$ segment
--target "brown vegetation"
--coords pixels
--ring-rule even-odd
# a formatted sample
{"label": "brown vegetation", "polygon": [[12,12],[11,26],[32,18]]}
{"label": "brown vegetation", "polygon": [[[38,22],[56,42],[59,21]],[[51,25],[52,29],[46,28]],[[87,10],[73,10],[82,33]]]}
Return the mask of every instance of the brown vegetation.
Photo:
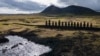
{"label": "brown vegetation", "polygon": [[2,35],[18,35],[28,39],[28,40],[33,41],[37,43],[38,43],[50,46],[53,50],[52,52],[42,55],[43,56],[100,56],[100,31],[94,31],[78,30],[63,30],[53,29],[39,28],[36,26],[34,25],[44,25],[46,20],[50,19],[54,21],[59,21],[57,20],[66,21],[67,21],[83,22],[84,21],[91,22],[93,23],[93,27],[95,27],[100,28],[100,21],[99,23],[100,19],[99,20],[100,16],[58,16],[60,17],[56,16],[54,17],[49,16],[33,15],[0,15],[0,38],[2,38]]}

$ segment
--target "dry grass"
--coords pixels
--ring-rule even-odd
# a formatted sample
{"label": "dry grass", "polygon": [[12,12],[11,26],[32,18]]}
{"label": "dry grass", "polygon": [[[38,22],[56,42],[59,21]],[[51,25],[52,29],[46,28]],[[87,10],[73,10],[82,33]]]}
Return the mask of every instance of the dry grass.
{"label": "dry grass", "polygon": [[[56,51],[52,53],[56,54],[54,53],[59,54],[65,53],[63,54],[69,53],[67,52],[63,52],[62,50],[66,50],[66,49],[68,50],[66,51],[71,50],[73,49],[76,53],[77,50],[74,48],[77,47],[81,50],[79,50],[78,53],[81,51],[82,53],[84,49],[87,48],[92,48],[89,52],[93,50],[96,53],[92,53],[94,52],[91,52],[89,55],[91,56],[93,54],[95,54],[95,55],[93,56],[96,56],[97,51],[99,54],[100,50],[99,51],[100,47],[99,49],[100,45],[100,32],[98,31],[87,31],[83,30],[85,31],[80,30],[82,31],[78,30],[59,30],[51,29],[39,28],[33,25],[41,25],[45,24],[45,21],[50,19],[54,21],[59,21],[57,20],[66,21],[73,21],[77,22],[75,21],[81,22],[83,21],[92,22],[94,27],[96,27],[100,28],[100,21],[99,23],[100,19],[99,20],[100,16],[75,16],[71,17],[67,16],[59,17],[51,17],[47,16],[35,15],[0,15],[0,34],[7,34],[8,30],[15,31],[13,32],[18,32],[18,33],[27,29],[29,30],[27,31],[33,31],[34,33],[35,34],[39,36],[41,40],[42,37],[43,41],[41,42],[45,42],[45,40],[47,44],[54,44],[51,46],[55,46],[54,51]],[[58,42],[52,39],[52,38],[61,40],[62,41],[58,41]],[[51,38],[51,40],[48,40],[48,41],[44,39],[48,39]],[[71,46],[70,45],[73,43],[74,43],[74,46]],[[33,39],[31,38],[28,39],[34,40],[34,37]],[[69,54],[69,56],[72,52],[70,51]],[[88,50],[87,52],[86,50],[85,54],[88,53]],[[80,46],[82,43],[83,47]],[[70,47],[71,47],[73,48],[71,49],[70,49]],[[77,55],[75,56],[79,56],[81,55]],[[69,44],[69,48],[68,45],[68,43]],[[82,42],[81,44],[79,43]],[[55,44],[58,43],[60,44]],[[93,46],[90,45],[92,44]],[[25,33],[27,33],[26,31]],[[74,42],[72,41],[76,41]],[[48,43],[49,42],[51,43]]]}
{"label": "dry grass", "polygon": [[[19,32],[25,29],[34,30],[42,30],[38,32],[35,33],[38,34],[40,35],[38,36],[45,37],[49,37],[47,36],[52,37],[57,36],[59,34],[63,35],[63,37],[68,36],[73,36],[73,33],[78,31],[70,31],[72,30],[68,31],[70,30],[62,31],[54,30],[46,29],[36,28],[38,27],[32,25],[43,25],[46,20],[50,19],[54,21],[59,21],[57,20],[66,21],[76,21],[74,22],[79,21],[79,22],[83,21],[92,22],[95,28],[96,27],[100,27],[100,21],[99,23],[100,19],[99,20],[100,16],[75,16],[71,17],[67,16],[59,17],[51,17],[47,16],[35,15],[0,15],[0,31],[3,32],[4,32],[10,29],[13,29],[13,31]],[[96,33],[100,33],[100,32],[96,32]]]}

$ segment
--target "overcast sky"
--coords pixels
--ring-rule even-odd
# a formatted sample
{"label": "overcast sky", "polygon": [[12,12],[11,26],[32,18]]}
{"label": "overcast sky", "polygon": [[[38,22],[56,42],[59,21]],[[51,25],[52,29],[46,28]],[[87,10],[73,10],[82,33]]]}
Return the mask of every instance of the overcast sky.
{"label": "overcast sky", "polygon": [[52,4],[53,4],[60,7],[65,7],[71,5],[77,5],[91,8],[92,9],[98,11],[100,10],[100,0],[0,0],[0,14],[10,14],[14,13],[12,14],[25,13],[36,13],[40,12],[46,8],[46,7],[51,5]]}

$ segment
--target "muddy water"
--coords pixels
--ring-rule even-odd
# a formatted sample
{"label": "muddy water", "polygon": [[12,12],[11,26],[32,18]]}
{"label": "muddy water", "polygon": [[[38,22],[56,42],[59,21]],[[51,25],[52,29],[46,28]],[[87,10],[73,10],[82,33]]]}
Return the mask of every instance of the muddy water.
{"label": "muddy water", "polygon": [[5,38],[9,39],[9,42],[8,43],[4,43],[0,44],[0,56],[39,56],[46,53],[50,52],[52,49],[48,46],[46,46],[34,43],[35,42],[28,41],[28,40],[18,36],[6,36]]}

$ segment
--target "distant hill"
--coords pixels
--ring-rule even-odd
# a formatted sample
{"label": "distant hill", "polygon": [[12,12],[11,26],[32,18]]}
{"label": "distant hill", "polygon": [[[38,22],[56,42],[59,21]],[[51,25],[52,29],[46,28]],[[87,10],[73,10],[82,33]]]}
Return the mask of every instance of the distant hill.
{"label": "distant hill", "polygon": [[52,14],[56,14],[61,13],[62,9],[53,5],[52,5],[48,7],[43,11],[40,13]]}
{"label": "distant hill", "polygon": [[53,5],[52,5],[48,7],[40,13],[45,14],[78,14],[76,15],[85,14],[97,14],[97,12],[89,8],[84,7],[80,6],[72,5],[64,8],[60,8]]}

